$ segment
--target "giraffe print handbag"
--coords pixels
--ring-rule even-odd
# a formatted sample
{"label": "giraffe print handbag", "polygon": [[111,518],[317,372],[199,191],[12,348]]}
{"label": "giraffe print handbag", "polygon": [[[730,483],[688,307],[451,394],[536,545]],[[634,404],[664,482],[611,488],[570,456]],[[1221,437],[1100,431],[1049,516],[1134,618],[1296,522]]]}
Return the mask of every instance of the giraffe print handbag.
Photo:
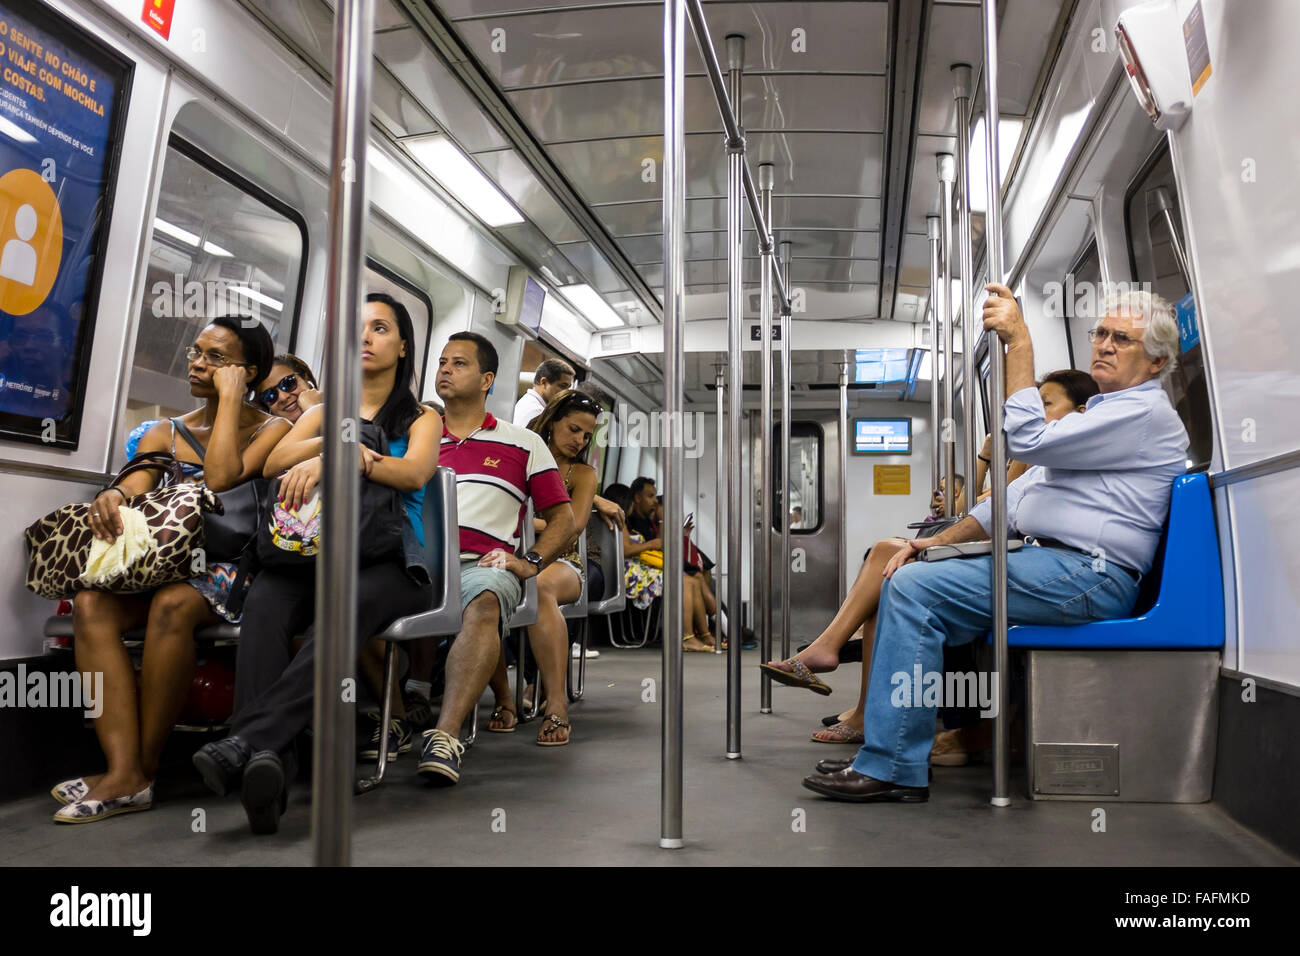
{"label": "giraffe print handbag", "polygon": [[[203,485],[184,481],[177,459],[165,452],[139,454],[128,463],[108,487],[113,487],[136,470],[162,470],[162,483],[149,491],[130,497],[124,504],[139,511],[145,518],[152,540],[152,547],[129,565],[119,577],[98,588],[118,593],[145,592],[171,582],[187,580],[195,575],[195,551],[203,547],[204,512],[221,512],[221,501]],[[67,599],[86,587],[80,580],[86,567],[94,537],[89,521],[90,503],[78,502],[63,506],[29,526],[24,533],[29,561],[25,586],[39,596],[52,600]]]}

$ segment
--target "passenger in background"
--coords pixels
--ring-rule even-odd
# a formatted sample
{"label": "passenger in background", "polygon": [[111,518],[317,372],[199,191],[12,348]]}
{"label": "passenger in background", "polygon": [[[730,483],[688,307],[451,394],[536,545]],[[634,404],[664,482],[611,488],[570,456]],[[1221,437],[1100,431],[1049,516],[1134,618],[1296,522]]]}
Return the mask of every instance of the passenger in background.
{"label": "passenger in background", "polygon": [[[236,619],[225,606],[236,570],[233,564],[213,562],[192,581],[169,584],[143,596],[83,590],[74,599],[75,652],[78,671],[104,674],[104,705],[94,726],[108,765],[107,773],[66,781],[53,788],[53,795],[66,806],[55,814],[56,822],[83,823],[150,808],[160,755],[189,694],[195,666],[194,630],[202,626]],[[205,449],[202,456],[184,440],[178,443],[172,421],[156,422],[139,441],[140,452],[168,452],[176,457],[187,480],[201,481],[217,494],[260,475],[268,456],[290,425],[252,405],[253,385],[264,378],[274,351],[272,340],[261,324],[248,317],[219,317],[212,320],[187,349],[190,394],[204,402],[200,408],[178,418]],[[147,469],[127,476],[120,485],[100,493],[91,504],[90,525],[96,537],[111,542],[124,530],[119,508],[132,496],[151,490],[162,476]],[[144,625],[145,641],[138,694],[134,667],[122,640],[123,632]]]}
{"label": "passenger in background", "polygon": [[1110,296],[1104,316],[1089,333],[1093,343],[1091,373],[1101,392],[1087,402],[1088,413],[1047,422],[1040,392],[1033,387],[1033,348],[1028,330],[1009,288],[991,283],[982,325],[1007,344],[1004,429],[1009,450],[1033,467],[1007,489],[1006,528],[991,528],[990,500],[977,505],[968,517],[938,536],[910,541],[886,563],[866,702],[865,741],[851,764],[820,765],[803,786],[828,797],[860,802],[920,802],[928,799],[927,775],[936,713],[912,687],[910,708],[893,705],[899,674],[941,672],[943,647],[963,645],[988,633],[992,616],[991,555],[935,562],[915,562],[916,554],[925,547],[971,541],[1011,531],[1034,538],[1034,545],[1007,554],[1007,617],[1010,625],[1046,623],[1069,626],[1131,613],[1142,574],[1149,570],[1169,508],[1172,481],[1186,469],[1187,434],[1158,378],[1173,370],[1180,341],[1172,305],[1147,291]]}
{"label": "passenger in background", "polygon": [[[811,736],[818,743],[862,743],[864,727],[864,708],[876,619],[883,582],[883,570],[896,553],[908,546],[904,538],[888,538],[877,542],[867,553],[862,567],[843,604],[830,624],[807,648],[786,661],[770,662],[761,668],[775,680],[789,686],[805,687],[818,693],[828,694],[831,688],[814,675],[837,670],[840,650],[860,628],[863,634],[860,695],[855,707],[838,715],[838,720]],[[1073,370],[1050,372],[1039,387],[1044,406],[1046,422],[1055,422],[1070,413],[1083,411],[1089,396],[1097,394],[1097,384],[1085,373]],[[954,754],[963,753],[970,732],[964,729],[941,732],[935,742],[935,755],[946,761],[961,760]],[[1069,401],[1060,401],[1060,392],[1068,394]],[[1068,390],[1060,384],[1063,380],[1069,383]]]}
{"label": "passenger in background", "polygon": [[[230,736],[202,747],[192,759],[208,787],[221,796],[237,786],[253,833],[276,833],[297,768],[294,741],[312,720],[314,699],[316,568],[314,562],[300,567],[263,567],[248,592],[237,660],[235,707]],[[421,502],[438,463],[441,419],[416,401],[412,388],[415,370],[415,335],[409,314],[402,304],[384,293],[369,293],[361,316],[362,418],[377,425],[387,435],[389,454],[384,456],[364,445],[360,449],[360,472],[369,480],[399,490],[410,529],[421,546],[424,540]],[[355,640],[358,647],[397,618],[428,609],[433,595],[421,555],[403,553],[396,558],[358,568]],[[281,475],[280,500],[293,509],[310,499],[320,484],[324,464],[322,430],[326,406],[319,405],[305,413],[265,462],[265,476]],[[294,656],[292,641],[306,630],[307,640]]]}
{"label": "passenger in background", "polygon": [[323,402],[323,398],[311,369],[305,362],[291,354],[285,353],[276,356],[271,371],[260,384],[258,394],[261,405],[270,412],[295,423],[305,411]]}
{"label": "passenger in background", "polygon": [[[651,478],[642,476],[634,480],[631,486],[631,505],[624,534],[625,584],[627,598],[638,608],[645,611],[663,592],[663,541],[660,529],[662,501]],[[684,574],[683,587],[684,638],[683,649],[689,652],[708,652],[714,649],[707,622],[706,600],[702,592],[700,575]],[[649,562],[642,557],[650,551]]]}
{"label": "passenger in background", "polygon": [[791,509],[790,518],[790,530],[802,530],[804,517],[802,507],[796,505]]}
{"label": "passenger in background", "polygon": [[575,371],[572,366],[560,359],[550,359],[541,363],[535,371],[533,384],[517,402],[512,417],[513,424],[523,428],[529,428],[533,420],[542,414],[549,402],[562,392],[572,388],[575,376]]}
{"label": "passenger in background", "polygon": [[[449,786],[459,782],[464,746],[457,737],[462,724],[487,687],[501,656],[501,644],[522,595],[523,581],[536,576],[565,551],[574,534],[575,521],[569,498],[552,454],[539,434],[499,420],[486,411],[486,397],[499,369],[496,350],[486,338],[473,332],[454,333],[439,358],[436,388],[448,411],[442,437],[442,464],[456,472],[461,566],[462,625],[447,654],[442,704],[435,728],[425,731],[419,773],[434,785]],[[533,549],[520,559],[515,553],[527,499],[532,498],[536,515],[547,522]]]}
{"label": "passenger in background", "polygon": [[[590,517],[596,488],[597,472],[585,461],[601,408],[586,394],[568,390],[560,392],[534,421],[531,430],[540,435],[555,460],[569,497],[574,517],[574,531],[562,554],[538,575],[538,622],[528,630],[530,644],[541,670],[542,689],[546,693],[543,722],[535,741],[542,746],[561,746],[569,743],[571,728],[568,718],[565,688],[567,661],[571,652],[566,624],[559,607],[577,600],[586,581],[577,542]],[[498,702],[491,719],[501,726],[488,729],[510,731],[518,720],[507,703],[509,688],[504,652],[500,657],[493,683]],[[545,532],[546,522],[536,518],[539,532]],[[524,679],[524,667],[517,668],[517,679]]]}

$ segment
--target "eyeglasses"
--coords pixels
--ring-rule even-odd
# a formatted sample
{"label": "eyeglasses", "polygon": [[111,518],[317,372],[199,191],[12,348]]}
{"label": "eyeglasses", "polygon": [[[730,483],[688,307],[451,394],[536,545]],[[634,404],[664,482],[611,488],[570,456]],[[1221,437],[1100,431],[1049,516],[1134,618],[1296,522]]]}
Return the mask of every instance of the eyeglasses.
{"label": "eyeglasses", "polygon": [[279,382],[262,392],[260,396],[263,405],[268,407],[276,401],[278,396],[278,392],[292,393],[297,386],[297,375],[291,373],[282,378]]}
{"label": "eyeglasses", "polygon": [[1088,330],[1089,341],[1095,344],[1104,343],[1109,336],[1117,349],[1121,349],[1139,340],[1125,332],[1101,327]]}
{"label": "eyeglasses", "polygon": [[209,368],[220,368],[229,365],[245,365],[249,363],[240,363],[230,359],[218,352],[205,352],[192,344],[183,351],[188,362],[193,363],[198,361],[201,356],[204,363]]}

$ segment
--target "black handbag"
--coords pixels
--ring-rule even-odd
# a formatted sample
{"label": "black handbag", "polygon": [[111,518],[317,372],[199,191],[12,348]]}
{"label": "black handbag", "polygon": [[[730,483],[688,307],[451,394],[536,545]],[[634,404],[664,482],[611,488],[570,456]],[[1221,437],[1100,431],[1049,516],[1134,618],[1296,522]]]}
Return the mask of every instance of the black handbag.
{"label": "black handbag", "polygon": [[[217,495],[222,507],[220,512],[207,512],[204,521],[204,544],[206,560],[210,562],[223,562],[236,561],[256,535],[260,517],[264,510],[271,483],[271,479],[257,478],[240,484]],[[171,422],[176,431],[196,453],[201,463],[205,458],[205,450],[191,431],[177,418],[171,418]]]}

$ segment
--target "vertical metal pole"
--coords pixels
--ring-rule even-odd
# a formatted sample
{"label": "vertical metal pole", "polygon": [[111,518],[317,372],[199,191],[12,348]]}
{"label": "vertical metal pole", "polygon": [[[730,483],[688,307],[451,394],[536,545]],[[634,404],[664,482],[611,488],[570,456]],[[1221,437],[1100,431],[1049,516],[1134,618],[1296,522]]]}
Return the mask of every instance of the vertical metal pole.
{"label": "vertical metal pole", "polygon": [[1192,283],[1191,270],[1176,223],[1173,217],[1173,203],[1167,187],[1160,186],[1148,192],[1145,197],[1146,207],[1154,205],[1161,213],[1170,237],[1171,247],[1185,284],[1190,288]]}
{"label": "vertical metal pole", "polygon": [[[728,393],[728,549],[727,572],[728,640],[726,717],[727,723],[726,758],[741,758],[741,657],[743,638],[743,530],[746,522],[742,449],[747,433],[742,427],[743,401],[743,342],[745,329],[743,290],[743,221],[745,200],[743,193],[745,146],[743,138],[737,143],[728,143],[727,252],[728,266],[728,371],[730,378]],[[736,124],[743,130],[741,108],[745,37],[729,34],[725,39],[728,64],[728,92]]]}
{"label": "vertical metal pole", "polygon": [[964,464],[967,487],[966,511],[971,509],[981,489],[974,485],[979,451],[976,435],[976,387],[975,348],[982,329],[975,322],[970,204],[971,186],[969,178],[971,67],[965,63],[952,66],[957,120],[957,181],[959,204],[957,232],[962,291],[962,365],[963,373],[962,398],[964,433]]}
{"label": "vertical metal pole", "polygon": [[[722,584],[724,580],[723,554],[726,538],[724,532],[724,499],[726,483],[724,473],[725,449],[725,422],[724,406],[725,378],[722,365],[716,365],[715,370],[716,427],[715,472],[715,541],[714,545],[715,567],[715,596],[722,593]],[[719,635],[715,635],[715,654],[722,654],[722,644],[719,627]]]}
{"label": "vertical metal pole", "polygon": [[[759,586],[757,596],[759,616],[761,660],[772,660],[773,615],[772,604],[773,519],[772,512],[773,470],[772,451],[773,413],[773,372],[772,367],[773,287],[772,272],[774,265],[771,232],[759,236],[761,252],[760,288],[761,391],[760,476],[758,491],[760,498],[760,553]],[[758,174],[761,212],[765,223],[771,223],[771,195],[774,184],[774,166],[768,163],[758,165]],[[764,673],[760,679],[760,713],[771,713],[771,679]]]}
{"label": "vertical metal pole", "polygon": [[939,315],[942,307],[941,268],[940,249],[941,235],[940,218],[930,215],[927,219],[927,233],[930,249],[930,311],[929,319],[931,368],[930,407],[931,490],[937,490],[939,486],[941,449],[940,442],[940,392]]}
{"label": "vertical metal pole", "polygon": [[950,517],[955,513],[955,472],[956,430],[953,415],[954,377],[953,348],[952,257],[952,204],[955,175],[954,161],[951,154],[940,154],[937,158],[937,171],[941,186],[941,202],[942,306],[940,317],[940,339],[943,358],[943,382],[940,437],[945,485],[944,498],[945,516]]}
{"label": "vertical metal pole", "polygon": [[685,0],[664,0],[664,146],[663,167],[664,307],[664,359],[665,409],[668,421],[665,462],[664,523],[670,537],[664,549],[662,743],[661,830],[659,844],[663,849],[683,847],[683,592],[683,551],[680,535],[683,517],[684,490],[682,405],[683,401],[684,239],[685,212],[684,79]]}
{"label": "vertical metal pole", "polygon": [[326,544],[317,564],[313,800],[312,822],[315,865],[344,866],[350,865],[352,796],[354,772],[354,711],[344,703],[343,683],[354,675],[357,650],[353,637],[356,619],[360,479],[357,435],[360,403],[359,319],[366,219],[366,153],[371,95],[373,0],[339,0],[336,10],[327,282],[325,368],[329,396],[323,426],[322,499],[328,502],[321,531]]}
{"label": "vertical metal pole", "polygon": [[[847,469],[849,449],[855,438],[849,434],[847,375],[847,352],[846,361],[840,365],[839,376],[839,496],[840,528],[838,552],[844,562],[846,553],[846,543],[848,539],[847,518],[848,512]],[[838,582],[839,604],[843,605],[847,595],[846,575],[841,571]]]}
{"label": "vertical metal pole", "polygon": [[[995,672],[998,678],[998,710],[995,718],[994,779],[992,802],[994,806],[1009,806],[1009,716],[1007,710],[1008,649],[1007,634],[1006,448],[1003,432],[1003,406],[1005,391],[1004,350],[997,336],[990,336],[990,424],[993,437],[991,462],[992,586],[993,611],[992,632],[995,648]],[[999,119],[997,12],[996,0],[982,0],[985,68],[986,146],[987,181],[986,242],[989,281],[1001,283],[1005,281],[1002,240],[1001,180],[999,152]]]}
{"label": "vertical metal pole", "polygon": [[[781,635],[782,659],[789,659],[791,652],[791,578],[790,515],[794,483],[791,473],[791,420],[792,416],[791,351],[791,313],[783,309],[780,320],[782,381],[781,474],[782,478],[781,567],[782,592],[781,613]],[[779,245],[781,270],[785,288],[790,296],[790,265],[792,254],[792,242],[784,241]]]}

